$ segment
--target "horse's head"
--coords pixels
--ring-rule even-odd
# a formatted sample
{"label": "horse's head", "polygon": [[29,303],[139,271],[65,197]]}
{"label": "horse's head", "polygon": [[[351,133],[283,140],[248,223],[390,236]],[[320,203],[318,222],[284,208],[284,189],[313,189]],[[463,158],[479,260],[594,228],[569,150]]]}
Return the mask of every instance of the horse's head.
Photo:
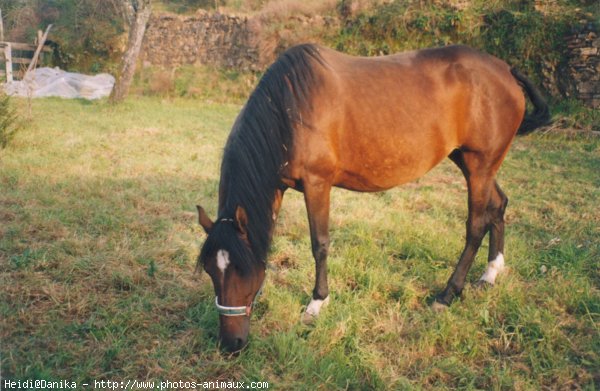
{"label": "horse's head", "polygon": [[260,292],[265,276],[265,263],[260,260],[255,260],[248,239],[247,228],[247,218],[245,210],[238,206],[233,216],[221,218],[213,223],[203,209],[198,206],[199,222],[208,235],[198,258],[198,266],[202,266],[212,279],[216,297],[215,302],[216,308],[220,315],[220,342],[222,347],[230,352],[240,351],[246,344],[248,339],[250,318],[254,301]]}

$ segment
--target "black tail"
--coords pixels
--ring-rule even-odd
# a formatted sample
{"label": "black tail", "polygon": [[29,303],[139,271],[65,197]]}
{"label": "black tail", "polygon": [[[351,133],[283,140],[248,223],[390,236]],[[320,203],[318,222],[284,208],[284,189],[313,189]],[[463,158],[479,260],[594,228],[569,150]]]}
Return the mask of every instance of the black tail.
{"label": "black tail", "polygon": [[513,76],[525,90],[534,107],[533,113],[527,113],[524,118],[516,134],[522,135],[527,134],[539,127],[550,123],[551,119],[548,105],[542,96],[540,92],[529,79],[515,68],[511,68],[511,73]]}

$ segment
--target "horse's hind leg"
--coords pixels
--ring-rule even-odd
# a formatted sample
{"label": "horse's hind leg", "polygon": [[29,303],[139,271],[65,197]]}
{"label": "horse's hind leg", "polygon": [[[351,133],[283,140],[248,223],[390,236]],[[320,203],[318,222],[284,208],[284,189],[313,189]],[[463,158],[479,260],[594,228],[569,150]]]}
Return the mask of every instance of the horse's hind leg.
{"label": "horse's hind leg", "polygon": [[[466,225],[466,244],[459,261],[443,292],[436,297],[435,307],[442,305],[448,306],[463,290],[467,274],[484,237],[489,228],[492,219],[488,210],[493,194],[496,190],[494,177],[496,168],[491,165],[485,155],[477,152],[468,152],[455,150],[450,156],[463,172],[467,181],[468,193],[468,217]],[[499,237],[500,231],[495,236]]]}
{"label": "horse's hind leg", "polygon": [[315,260],[316,279],[311,302],[309,304],[303,317],[303,321],[307,323],[311,322],[319,313],[322,306],[327,304],[329,300],[329,296],[327,277],[327,261],[329,245],[329,232],[328,228],[329,222],[330,195],[331,185],[323,181],[320,180],[316,181],[305,181],[304,186],[304,194],[309,222],[313,256]]}
{"label": "horse's hind leg", "polygon": [[496,182],[492,193],[488,207],[488,213],[490,217],[490,240],[488,260],[488,264],[486,270],[480,279],[478,285],[494,284],[496,276],[504,270],[504,214],[508,203],[508,199]]}

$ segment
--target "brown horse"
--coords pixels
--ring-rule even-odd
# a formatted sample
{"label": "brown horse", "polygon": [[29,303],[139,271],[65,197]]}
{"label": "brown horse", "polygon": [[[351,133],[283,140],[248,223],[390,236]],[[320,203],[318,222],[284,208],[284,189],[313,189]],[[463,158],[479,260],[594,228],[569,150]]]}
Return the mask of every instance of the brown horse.
{"label": "brown horse", "polygon": [[[197,260],[213,281],[220,321],[220,342],[228,351],[238,351],[246,345],[252,306],[265,278],[266,259],[275,221],[286,189],[291,188],[304,193],[316,270],[316,280],[311,302],[304,313],[305,320],[317,316],[322,305],[328,300],[327,259],[329,244],[328,222],[331,186],[362,192],[382,191],[421,177],[446,157],[450,158],[464,174],[468,187],[468,210],[466,244],[459,261],[444,290],[436,297],[435,308],[449,305],[463,290],[467,273],[485,234],[490,231],[489,266],[480,280],[491,284],[503,267],[504,213],[508,200],[494,178],[517,132],[525,133],[549,121],[548,108],[539,93],[527,78],[501,60],[464,46],[454,46],[409,52],[391,56],[369,58],[353,57],[316,45],[301,45],[288,50],[269,68],[236,120],[224,150],[219,190],[218,219],[213,223],[199,206],[199,223],[209,234]],[[525,100],[522,86],[536,109],[524,119]]]}

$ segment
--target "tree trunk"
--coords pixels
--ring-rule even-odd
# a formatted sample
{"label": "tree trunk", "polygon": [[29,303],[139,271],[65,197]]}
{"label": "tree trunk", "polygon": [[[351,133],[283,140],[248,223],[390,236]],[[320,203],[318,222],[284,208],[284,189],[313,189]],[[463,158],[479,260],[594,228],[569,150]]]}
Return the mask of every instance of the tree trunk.
{"label": "tree trunk", "polygon": [[122,101],[128,93],[135,72],[137,61],[141,48],[146,28],[151,12],[151,5],[150,0],[132,0],[130,1],[125,1],[125,7],[132,7],[134,13],[134,17],[130,26],[127,48],[123,56],[120,74],[111,94],[110,99],[111,103],[118,103]]}

